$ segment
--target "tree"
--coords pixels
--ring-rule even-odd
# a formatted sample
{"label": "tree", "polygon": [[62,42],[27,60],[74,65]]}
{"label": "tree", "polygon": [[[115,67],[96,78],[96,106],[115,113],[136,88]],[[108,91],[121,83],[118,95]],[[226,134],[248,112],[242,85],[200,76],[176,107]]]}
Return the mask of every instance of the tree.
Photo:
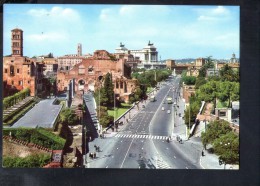
{"label": "tree", "polygon": [[227,134],[227,133],[232,131],[231,127],[230,127],[228,122],[224,120],[216,120],[212,121],[207,125],[206,132],[202,132],[202,134],[201,136],[203,145],[206,146],[208,144],[212,143],[217,139],[223,135]]}
{"label": "tree", "polygon": [[239,72],[235,73],[232,69],[228,64],[226,64],[220,69],[219,73],[220,71],[220,76],[222,81],[235,81],[239,80]]}
{"label": "tree", "polygon": [[197,79],[196,77],[195,88],[196,89],[197,89],[202,85],[206,84],[207,82],[204,77],[198,77]]}
{"label": "tree", "polygon": [[217,90],[218,82],[216,81],[210,81],[205,84],[199,87],[199,88],[196,93],[198,98],[202,101],[203,100],[207,102],[215,101],[216,96],[217,94]]}
{"label": "tree", "polygon": [[60,114],[60,120],[62,123],[70,125],[75,124],[75,123],[78,119],[76,113],[75,115],[75,111],[69,108],[66,108],[62,110]]}
{"label": "tree", "polygon": [[99,121],[103,128],[104,126],[104,128],[108,127],[109,123],[113,122],[114,119],[113,116],[109,116],[107,111],[107,107],[101,106],[99,107],[97,107],[97,113],[99,117],[100,115],[99,120]]}
{"label": "tree", "polygon": [[185,76],[182,78],[184,83],[187,85],[195,85],[196,79],[196,77],[192,76]]}
{"label": "tree", "polygon": [[105,103],[109,106],[113,106],[114,104],[114,86],[112,80],[112,74],[108,73],[105,75],[104,82],[104,89],[102,90],[103,96],[101,97],[105,97],[104,96],[108,98],[106,102]]}
{"label": "tree", "polygon": [[190,104],[191,105],[187,107],[184,113],[184,118],[186,126],[187,125],[189,124],[189,120],[190,118],[190,123],[194,123],[200,108],[201,104],[200,102],[195,95],[191,95],[189,99]]}
{"label": "tree", "polygon": [[214,64],[212,59],[210,58],[213,56],[208,56],[206,59],[206,63],[200,68],[198,77],[206,77],[207,71],[209,68],[214,68]]}
{"label": "tree", "polygon": [[226,164],[238,164],[239,162],[239,137],[235,133],[231,131],[221,136],[215,140],[214,140],[213,144],[214,152],[220,156],[220,160],[221,160]]}

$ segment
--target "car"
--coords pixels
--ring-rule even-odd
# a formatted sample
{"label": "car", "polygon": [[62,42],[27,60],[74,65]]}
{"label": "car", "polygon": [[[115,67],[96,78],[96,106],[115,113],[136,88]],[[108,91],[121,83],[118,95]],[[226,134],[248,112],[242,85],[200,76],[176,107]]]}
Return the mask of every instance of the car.
{"label": "car", "polygon": [[181,113],[179,113],[179,117],[181,117]]}
{"label": "car", "polygon": [[142,108],[145,108],[145,105],[142,105]]}
{"label": "car", "polygon": [[165,110],[163,106],[162,109],[163,112]]}
{"label": "car", "polygon": [[167,110],[167,113],[170,114],[172,112],[169,110]]}

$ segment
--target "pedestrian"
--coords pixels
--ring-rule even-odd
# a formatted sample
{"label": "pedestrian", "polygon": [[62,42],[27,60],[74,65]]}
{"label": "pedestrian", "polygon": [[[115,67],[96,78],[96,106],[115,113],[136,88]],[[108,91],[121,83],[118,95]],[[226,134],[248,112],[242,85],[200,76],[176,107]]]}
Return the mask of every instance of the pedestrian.
{"label": "pedestrian", "polygon": [[204,151],[202,149],[202,156],[204,156]]}
{"label": "pedestrian", "polygon": [[96,157],[96,152],[94,152],[94,160]]}
{"label": "pedestrian", "polygon": [[180,139],[180,143],[182,144],[182,139]]}

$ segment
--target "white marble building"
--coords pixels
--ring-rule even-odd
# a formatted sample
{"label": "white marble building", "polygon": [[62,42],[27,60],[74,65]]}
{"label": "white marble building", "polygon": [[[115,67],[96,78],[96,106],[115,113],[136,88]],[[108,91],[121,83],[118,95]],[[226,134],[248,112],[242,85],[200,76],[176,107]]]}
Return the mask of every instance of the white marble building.
{"label": "white marble building", "polygon": [[116,50],[115,54],[121,56],[128,54],[133,55],[135,61],[136,60],[140,60],[142,65],[143,64],[156,63],[158,62],[158,53],[156,47],[149,41],[147,46],[140,50],[128,50],[121,42],[119,47],[114,50]]}

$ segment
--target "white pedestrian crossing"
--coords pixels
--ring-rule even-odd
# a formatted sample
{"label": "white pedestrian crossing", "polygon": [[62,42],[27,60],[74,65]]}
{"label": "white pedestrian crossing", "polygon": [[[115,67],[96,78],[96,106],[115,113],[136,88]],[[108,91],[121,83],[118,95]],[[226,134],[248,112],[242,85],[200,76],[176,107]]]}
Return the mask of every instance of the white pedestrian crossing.
{"label": "white pedestrian crossing", "polygon": [[171,169],[172,167],[167,164],[167,163],[163,161],[161,157],[160,156],[157,160],[157,164],[156,168],[159,169]]}
{"label": "white pedestrian crossing", "polygon": [[117,134],[113,137],[120,138],[130,138],[145,139],[160,140],[166,140],[167,138],[167,136],[160,136],[144,135],[128,134]]}

